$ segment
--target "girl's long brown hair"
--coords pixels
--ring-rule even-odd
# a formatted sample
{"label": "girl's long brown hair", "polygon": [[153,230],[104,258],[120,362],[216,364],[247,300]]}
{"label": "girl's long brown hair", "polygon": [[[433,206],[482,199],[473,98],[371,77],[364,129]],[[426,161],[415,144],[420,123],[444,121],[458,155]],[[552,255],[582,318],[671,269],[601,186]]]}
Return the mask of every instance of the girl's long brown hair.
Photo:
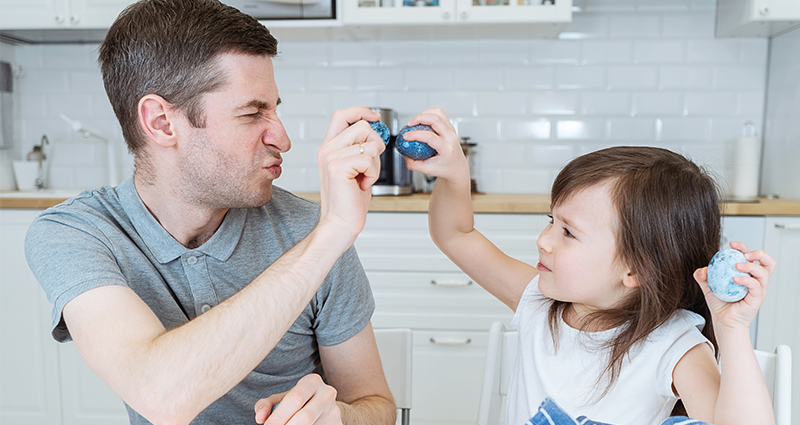
{"label": "girl's long brown hair", "polygon": [[[616,337],[602,346],[608,354],[608,362],[597,383],[606,377],[608,384],[601,397],[609,391],[618,377],[626,354],[637,344],[644,342],[648,335],[668,320],[677,309],[685,309],[699,314],[707,321],[702,333],[717,348],[711,316],[701,289],[693,277],[694,270],[707,265],[720,246],[721,229],[718,186],[710,176],[694,163],[679,154],[661,148],[645,147],[612,147],[587,154],[574,159],[559,173],[552,187],[551,209],[558,206],[579,191],[597,184],[610,182],[612,202],[617,211],[616,248],[619,261],[631,268],[640,283],[633,293],[614,308],[594,313],[583,324],[583,330],[592,324],[618,327]],[[553,300],[548,315],[550,328],[556,341],[559,319],[570,303]]]}

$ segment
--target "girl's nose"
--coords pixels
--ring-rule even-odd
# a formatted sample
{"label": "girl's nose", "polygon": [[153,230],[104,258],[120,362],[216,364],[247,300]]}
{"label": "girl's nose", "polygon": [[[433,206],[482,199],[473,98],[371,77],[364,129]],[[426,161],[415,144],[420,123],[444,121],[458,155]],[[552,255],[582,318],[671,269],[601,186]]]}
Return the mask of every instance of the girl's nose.
{"label": "girl's nose", "polygon": [[537,240],[537,247],[539,251],[546,253],[552,253],[552,245],[549,240],[549,235],[552,228],[552,224],[549,224],[542,232]]}

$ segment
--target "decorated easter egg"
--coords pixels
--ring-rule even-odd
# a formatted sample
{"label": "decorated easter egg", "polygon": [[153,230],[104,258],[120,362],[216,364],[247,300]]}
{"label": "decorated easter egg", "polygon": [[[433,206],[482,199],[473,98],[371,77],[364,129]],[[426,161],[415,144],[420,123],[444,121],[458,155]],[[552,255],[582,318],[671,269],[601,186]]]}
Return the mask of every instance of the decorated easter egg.
{"label": "decorated easter egg", "polygon": [[740,300],[745,297],[748,291],[747,287],[734,283],[733,278],[737,276],[749,276],[749,274],[738,270],[735,267],[736,263],[742,262],[744,263],[748,262],[742,252],[727,247],[715,254],[708,266],[708,274],[707,278],[709,286],[717,298],[727,302],[735,302]]}
{"label": "decorated easter egg", "polygon": [[390,132],[387,126],[383,122],[379,121],[370,122],[371,127],[374,129],[383,140],[384,144],[388,144],[390,137]]}
{"label": "decorated easter egg", "polygon": [[419,124],[414,126],[404,126],[399,132],[395,142],[395,149],[403,156],[416,160],[425,160],[437,154],[436,150],[432,148],[426,143],[417,141],[408,141],[403,137],[405,133],[412,131],[418,131],[422,130],[426,131],[435,132],[429,125]]}

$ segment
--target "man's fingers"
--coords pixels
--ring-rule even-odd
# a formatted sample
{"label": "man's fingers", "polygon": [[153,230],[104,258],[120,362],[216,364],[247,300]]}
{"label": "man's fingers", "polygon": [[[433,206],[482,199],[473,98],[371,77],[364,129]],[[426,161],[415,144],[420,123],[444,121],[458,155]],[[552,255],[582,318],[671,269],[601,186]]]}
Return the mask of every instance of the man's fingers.
{"label": "man's fingers", "polygon": [[333,139],[353,124],[363,120],[371,122],[377,121],[380,119],[380,115],[376,112],[361,106],[357,106],[335,111],[332,116],[331,120],[324,139],[326,142]]}

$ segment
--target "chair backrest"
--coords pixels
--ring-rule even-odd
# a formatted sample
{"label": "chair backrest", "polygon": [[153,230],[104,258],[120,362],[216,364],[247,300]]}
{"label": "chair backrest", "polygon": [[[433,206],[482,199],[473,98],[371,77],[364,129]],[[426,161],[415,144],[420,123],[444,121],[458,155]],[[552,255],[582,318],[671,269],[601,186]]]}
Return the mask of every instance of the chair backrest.
{"label": "chair backrest", "polygon": [[[518,335],[516,331],[507,331],[501,322],[494,322],[490,329],[486,360],[478,410],[477,425],[499,425],[503,413],[504,399],[507,395],[517,356]],[[788,345],[779,345],[773,353],[754,350],[773,401],[773,408],[775,413],[776,425],[791,425],[791,415],[792,391],[791,384],[792,376],[791,351]]]}
{"label": "chair backrest", "polygon": [[410,329],[375,329],[374,332],[385,376],[395,401],[396,407],[401,410],[401,423],[408,424],[410,420],[410,415],[412,392],[412,334]]}
{"label": "chair backrest", "polygon": [[517,331],[507,331],[502,322],[493,322],[489,332],[489,337],[478,411],[478,425],[498,425],[503,414],[504,397],[507,396],[517,354],[518,335]]}
{"label": "chair backrest", "polygon": [[765,379],[770,396],[773,402],[773,407],[775,415],[776,425],[791,425],[791,416],[792,390],[791,385],[792,375],[791,350],[789,346],[785,345],[779,345],[773,353],[756,350],[755,353]]}

